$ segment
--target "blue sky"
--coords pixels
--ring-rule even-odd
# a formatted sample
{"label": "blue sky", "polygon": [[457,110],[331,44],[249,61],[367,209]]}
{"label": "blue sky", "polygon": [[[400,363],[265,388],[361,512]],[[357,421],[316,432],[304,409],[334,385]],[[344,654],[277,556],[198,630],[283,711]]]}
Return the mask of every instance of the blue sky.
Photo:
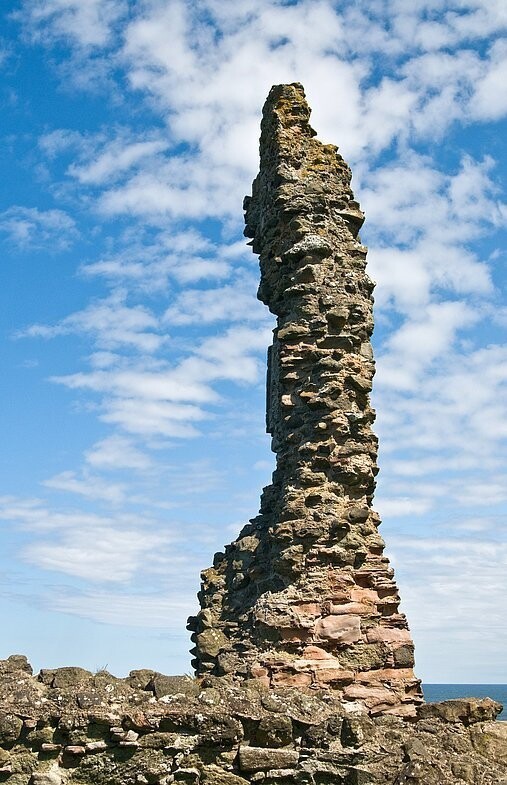
{"label": "blue sky", "polygon": [[256,173],[260,111],[271,84],[298,80],[304,84],[320,139],[337,144],[354,171],[353,187],[367,217],[361,239],[369,245],[369,274],[377,281],[375,348],[378,366],[374,394],[381,451],[376,503],[416,644],[417,672],[425,681],[506,682],[507,508],[507,318],[505,234],[507,7],[503,0],[234,1],[29,0],[4,4],[0,36],[1,102],[0,202],[2,387],[0,521],[0,606],[3,622],[0,656],[25,652],[37,668],[71,664],[123,674],[139,666],[174,673],[190,671],[185,617],[194,611],[199,572],[257,510],[261,486],[268,484],[274,462],[264,430],[264,365],[273,321],[256,299],[257,261],[242,238],[242,201]]}

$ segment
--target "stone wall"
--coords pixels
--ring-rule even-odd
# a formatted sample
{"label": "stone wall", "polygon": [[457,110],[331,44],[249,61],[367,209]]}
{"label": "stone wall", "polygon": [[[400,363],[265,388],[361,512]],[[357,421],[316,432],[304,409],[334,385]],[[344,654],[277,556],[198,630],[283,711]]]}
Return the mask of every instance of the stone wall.
{"label": "stone wall", "polygon": [[364,706],[353,709],[339,700],[336,691],[312,691],[289,688],[269,689],[255,680],[236,685],[221,677],[208,677],[200,681],[186,677],[169,677],[149,671],[133,671],[127,679],[118,679],[106,672],[92,674],[80,668],[45,669],[35,678],[24,657],[16,656],[0,662],[0,782],[15,785],[167,785],[174,782],[192,785],[361,785],[381,783],[423,785],[507,785],[507,723],[491,722],[501,707],[489,699],[452,701],[419,707],[419,721],[410,724],[395,716],[371,717]]}
{"label": "stone wall", "polygon": [[375,416],[368,400],[375,368],[370,340],[373,327],[373,284],[366,272],[366,250],[357,235],[364,218],[350,188],[351,172],[334,145],[319,143],[309,123],[310,111],[300,84],[273,87],[264,108],[260,144],[260,172],[253,184],[252,196],[245,199],[247,235],[260,258],[261,278],[258,296],[278,318],[268,362],[267,425],[278,460],[272,484],[263,491],[260,512],[202,575],[201,612],[192,620],[196,673],[258,678],[269,686],[330,687],[341,692],[344,701],[361,701],[374,712],[413,716],[421,697],[420,685],[413,672],[413,645],[405,616],[398,611],[399,595],[378,529],[380,518],[371,508],[375,485],[377,440],[371,428]]}

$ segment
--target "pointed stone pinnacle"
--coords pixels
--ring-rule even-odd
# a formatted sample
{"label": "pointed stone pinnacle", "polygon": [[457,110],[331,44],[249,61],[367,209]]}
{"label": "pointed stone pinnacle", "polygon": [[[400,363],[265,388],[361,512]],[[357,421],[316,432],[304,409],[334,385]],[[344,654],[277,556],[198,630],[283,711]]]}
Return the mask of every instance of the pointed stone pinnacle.
{"label": "pointed stone pinnacle", "polygon": [[422,699],[420,683],[413,673],[413,645],[405,616],[398,611],[399,595],[378,529],[380,521],[372,506],[376,471],[377,440],[371,428],[375,416],[368,400],[375,368],[370,340],[373,327],[373,283],[365,272],[366,250],[357,236],[364,218],[350,188],[351,171],[334,146],[320,143],[309,123],[310,111],[301,84],[273,86],[263,110],[260,146],[260,171],[253,184],[252,196],[245,199],[245,233],[260,258],[261,279],[258,296],[278,318],[268,357],[267,426],[278,461],[271,485],[263,490],[260,512],[202,575],[201,612],[190,620],[197,674],[229,675],[231,679],[257,678],[268,687],[289,686],[338,690],[345,702],[361,702],[374,714],[387,713],[411,716]]}

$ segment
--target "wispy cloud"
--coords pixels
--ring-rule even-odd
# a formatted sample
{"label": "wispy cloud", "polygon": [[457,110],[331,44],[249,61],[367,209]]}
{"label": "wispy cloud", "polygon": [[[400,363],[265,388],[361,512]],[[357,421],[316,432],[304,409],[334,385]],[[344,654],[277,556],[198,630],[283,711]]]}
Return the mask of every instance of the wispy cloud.
{"label": "wispy cloud", "polygon": [[225,380],[241,384],[257,382],[261,377],[260,351],[264,351],[270,336],[270,330],[242,327],[228,330],[219,336],[205,339],[187,356],[171,368],[164,362],[159,368],[152,370],[142,364],[123,367],[114,366],[104,369],[58,377],[53,380],[72,389],[83,389],[103,394],[101,418],[106,422],[115,424],[131,433],[185,438],[198,435],[194,424],[210,416],[203,406],[219,402],[220,397],[212,386],[215,382]]}
{"label": "wispy cloud", "polygon": [[30,563],[40,568],[61,573],[90,581],[120,583],[130,581],[138,570],[149,568],[150,552],[158,550],[166,541],[162,537],[146,532],[113,529],[97,529],[92,532],[75,531],[63,533],[57,542],[51,544],[42,542],[27,546],[22,552],[22,557]]}
{"label": "wispy cloud", "polygon": [[52,42],[53,38],[68,40],[81,47],[92,48],[105,46],[109,42],[114,24],[126,13],[128,6],[125,0],[87,0],[83,3],[78,0],[24,0],[22,11],[18,12],[17,17],[26,23],[27,30],[38,39],[48,44]]}
{"label": "wispy cloud", "polygon": [[428,372],[436,360],[445,357],[449,358],[449,353],[455,343],[458,332],[476,323],[480,317],[469,305],[458,301],[448,301],[443,303],[434,303],[420,309],[411,319],[407,319],[399,329],[390,336],[379,359],[379,371],[378,382],[383,387],[392,387],[400,391],[413,391]]}
{"label": "wispy cloud", "polygon": [[42,210],[21,206],[12,206],[0,214],[0,233],[3,233],[10,243],[22,249],[29,248],[43,248],[47,250],[63,250],[70,246],[78,236],[78,232],[75,222],[71,216],[59,209]]}
{"label": "wispy cloud", "polygon": [[69,168],[68,173],[77,179],[80,183],[85,184],[99,185],[106,182],[110,182],[114,177],[131,169],[132,167],[166,149],[168,145],[167,141],[159,140],[139,141],[126,144],[120,141],[111,142],[101,151],[97,157],[86,164],[77,165],[73,164]]}
{"label": "wispy cloud", "polygon": [[[209,282],[226,278],[231,274],[231,261],[239,255],[236,243],[230,246],[216,245],[193,228],[186,231],[159,232],[156,237],[141,244],[134,238],[128,237],[125,248],[97,261],[83,265],[81,269],[82,276],[104,278],[109,284],[125,286],[147,292],[154,292],[168,289],[171,283],[176,282],[183,285],[195,283],[201,281]],[[242,253],[243,259],[248,258],[243,244]]]}
{"label": "wispy cloud", "polygon": [[45,325],[37,324],[29,326],[17,334],[17,337],[39,337],[49,339],[60,335],[81,334],[90,335],[96,343],[97,347],[105,349],[114,349],[125,346],[149,353],[159,349],[167,337],[156,333],[159,328],[158,320],[146,307],[139,305],[129,307],[126,303],[127,292],[123,290],[115,290],[106,299],[94,301],[83,310],[74,313],[53,325]]}
{"label": "wispy cloud", "polygon": [[107,186],[141,167],[156,166],[160,154],[168,150],[170,143],[168,136],[157,131],[139,132],[135,133],[126,127],[116,126],[112,128],[105,128],[94,133],[82,133],[78,131],[62,128],[45,133],[38,139],[38,147],[51,166],[59,156],[73,154],[73,159],[64,172],[71,178],[75,179],[80,185],[92,188]]}
{"label": "wispy cloud", "polygon": [[[478,677],[477,660],[484,661],[484,679],[493,682],[502,677],[502,652],[507,644],[503,606],[496,600],[507,591],[507,547],[505,542],[486,538],[480,532],[477,537],[435,538],[409,537],[391,538],[391,546],[394,553],[396,566],[403,582],[402,591],[404,610],[410,615],[413,634],[420,640],[417,659],[421,668],[431,666],[435,681],[453,681],[472,682]],[[432,657],[431,650],[436,648],[440,654],[439,661],[430,665]],[[505,521],[497,520],[498,531],[505,529]],[[450,656],[455,647],[460,647],[460,656]]]}
{"label": "wispy cloud", "polygon": [[[184,631],[189,613],[193,608],[186,599],[178,599],[172,595],[165,597],[158,593],[154,595],[143,593],[123,593],[88,591],[89,592],[58,594],[50,595],[46,600],[46,604],[51,610],[79,616],[96,622],[129,627],[156,628],[177,632],[182,640],[182,645],[185,646],[187,637]],[[178,570],[181,570],[184,565],[178,563]]]}
{"label": "wispy cloud", "polygon": [[393,305],[399,311],[409,313],[426,304],[437,293],[484,297],[492,294],[491,268],[469,249],[470,242],[502,225],[506,208],[498,196],[498,186],[492,177],[494,169],[491,159],[477,162],[468,157],[462,160],[459,170],[454,175],[446,174],[419,156],[410,155],[394,164],[381,167],[369,173],[364,185],[363,205],[369,217],[368,234],[374,244],[369,257],[372,273],[379,284],[379,305],[383,307]]}
{"label": "wispy cloud", "polygon": [[245,322],[252,321],[259,322],[267,318],[266,309],[255,299],[256,279],[251,275],[244,275],[240,281],[217,288],[195,289],[187,289],[182,292],[164,314],[163,321],[169,324],[178,325],[206,324],[223,321],[232,322]]}
{"label": "wispy cloud", "polygon": [[146,470],[152,465],[152,461],[148,455],[136,447],[129,439],[117,434],[114,434],[97,442],[89,449],[85,453],[85,459],[88,464],[95,468],[103,470],[131,469],[136,470]]}
{"label": "wispy cloud", "polygon": [[[147,574],[158,571],[162,562],[169,563],[169,549],[179,538],[175,526],[163,526],[149,518],[122,512],[111,515],[101,515],[66,509],[51,508],[41,500],[20,499],[5,497],[0,500],[0,519],[10,523],[15,522],[25,530],[31,532],[30,542],[21,549],[22,559],[40,568],[94,582],[117,583],[129,582],[141,569]],[[57,488],[68,489],[65,476],[60,484],[57,478],[53,484]],[[69,491],[81,493],[81,488],[77,489],[71,481]]]}
{"label": "wispy cloud", "polygon": [[125,486],[121,484],[114,484],[109,481],[105,481],[101,478],[87,473],[80,477],[74,471],[65,471],[42,482],[45,487],[74,494],[78,494],[91,499],[98,499],[114,504],[118,504],[124,502],[126,498],[125,490]]}

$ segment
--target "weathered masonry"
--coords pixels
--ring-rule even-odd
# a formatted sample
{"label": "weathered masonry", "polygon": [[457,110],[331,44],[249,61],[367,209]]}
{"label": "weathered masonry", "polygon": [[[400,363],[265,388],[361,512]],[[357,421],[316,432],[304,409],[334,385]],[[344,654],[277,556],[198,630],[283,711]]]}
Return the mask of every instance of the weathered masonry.
{"label": "weathered masonry", "polygon": [[370,340],[373,327],[373,283],[365,272],[366,250],[357,236],[364,218],[350,188],[351,172],[334,145],[319,143],[309,122],[310,111],[301,85],[274,86],[264,108],[260,146],[260,172],[254,182],[252,196],[245,199],[247,235],[260,258],[261,278],[259,297],[278,318],[268,362],[267,426],[278,461],[272,484],[263,491],[260,513],[203,575],[200,614],[191,621],[197,674],[230,674],[240,678],[254,677],[271,686],[328,687],[341,691],[344,701],[360,701],[373,711],[413,716],[421,699],[420,685],[412,670],[414,649],[405,616],[398,611],[399,596],[378,529],[380,520],[371,507],[375,485],[377,441],[371,427],[375,416],[368,400],[375,368]]}
{"label": "weathered masonry", "polygon": [[494,722],[502,707],[491,699],[464,699],[424,705],[418,680],[413,676],[413,646],[404,616],[398,612],[398,595],[377,528],[380,521],[371,508],[376,470],[376,440],[371,430],[373,415],[368,399],[374,368],[369,338],[372,330],[372,284],[365,273],[365,252],[357,236],[363,217],[350,189],[350,171],[334,147],[315,140],[302,87],[297,84],[273,87],[265,107],[261,141],[261,170],[246,205],[247,230],[261,263],[260,297],[279,318],[270,354],[267,417],[278,461],[272,484],[262,493],[261,512],[203,575],[200,614],[191,620],[198,678],[167,676],[147,669],[135,670],[122,680],[103,670],[95,674],[78,667],[44,669],[36,676],[22,654],[0,660],[0,784],[15,785],[339,785],[507,785],[507,723]]}

